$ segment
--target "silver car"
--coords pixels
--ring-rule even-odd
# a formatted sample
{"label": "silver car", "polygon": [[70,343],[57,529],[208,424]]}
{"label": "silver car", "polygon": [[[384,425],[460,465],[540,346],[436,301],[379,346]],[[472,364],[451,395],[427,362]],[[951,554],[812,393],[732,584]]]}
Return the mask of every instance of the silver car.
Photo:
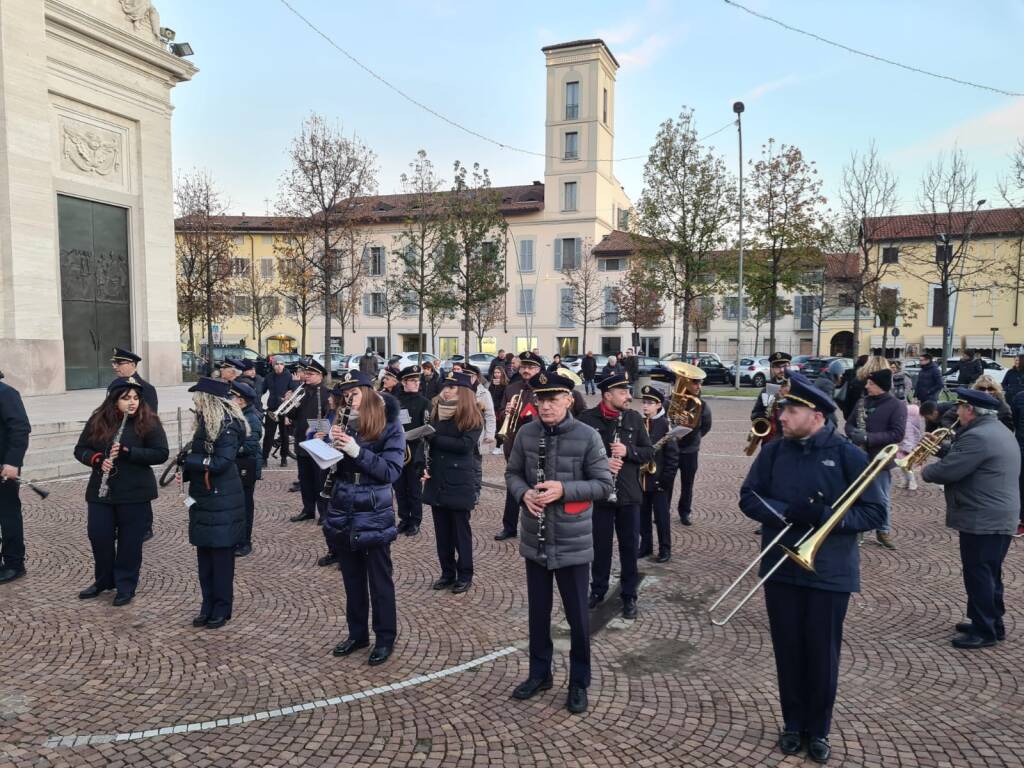
{"label": "silver car", "polygon": [[[770,376],[770,366],[768,356],[762,357],[745,357],[740,359],[740,385],[749,384],[759,388],[764,386]],[[730,373],[735,378],[735,363],[729,367]]]}

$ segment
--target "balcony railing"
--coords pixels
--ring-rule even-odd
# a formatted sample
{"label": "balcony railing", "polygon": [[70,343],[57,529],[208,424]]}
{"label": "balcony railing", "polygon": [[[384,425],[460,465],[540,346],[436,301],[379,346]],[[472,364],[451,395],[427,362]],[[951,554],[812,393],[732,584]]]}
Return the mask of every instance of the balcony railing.
{"label": "balcony railing", "polygon": [[617,312],[604,312],[602,318],[602,327],[614,327],[619,325],[619,313]]}
{"label": "balcony railing", "polygon": [[565,119],[568,120],[574,120],[578,119],[579,109],[579,104],[566,104]]}

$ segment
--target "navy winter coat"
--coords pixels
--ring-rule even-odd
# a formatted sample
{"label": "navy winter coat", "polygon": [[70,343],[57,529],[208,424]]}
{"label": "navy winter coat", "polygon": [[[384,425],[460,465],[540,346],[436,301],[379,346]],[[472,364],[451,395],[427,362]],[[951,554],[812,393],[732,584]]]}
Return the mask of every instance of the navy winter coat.
{"label": "navy winter coat", "polygon": [[[864,453],[827,424],[808,440],[778,439],[763,445],[741,488],[739,505],[742,513],[762,524],[762,550],[785,526],[754,493],[758,494],[781,515],[785,516],[790,504],[817,497],[819,492],[826,505],[835,501],[866,467],[868,460]],[[771,577],[772,581],[831,591],[855,592],[860,590],[858,533],[876,529],[884,523],[885,505],[877,482],[873,482],[824,541],[815,560],[815,574],[789,560]],[[791,549],[808,528],[802,524],[795,524],[780,543]],[[760,575],[764,575],[784,553],[777,547],[761,561]],[[821,524],[833,511],[826,508]]]}
{"label": "navy winter coat", "polygon": [[0,463],[20,468],[23,464],[25,454],[28,448],[31,427],[19,392],[5,383],[0,382]]}
{"label": "navy winter coat", "polygon": [[399,406],[394,397],[381,392],[385,404],[386,422],[385,428],[376,440],[366,441],[358,434],[355,438],[361,450],[354,460],[346,455],[339,464],[335,485],[324,522],[325,535],[332,539],[344,537],[352,549],[364,550],[388,544],[397,537],[392,486],[398,479],[403,469],[405,446],[405,433],[399,419]]}
{"label": "navy winter coat", "polygon": [[939,366],[934,361],[921,366],[914,388],[914,398],[920,402],[936,401],[944,387],[944,383]]}
{"label": "navy winter coat", "polygon": [[477,503],[481,487],[482,473],[481,458],[478,447],[482,429],[478,428],[464,432],[459,431],[453,419],[431,421],[436,432],[428,438],[430,445],[430,477],[423,490],[423,502],[429,505],[460,510],[472,510]]}
{"label": "navy winter coat", "polygon": [[245,541],[245,496],[236,463],[239,448],[245,437],[245,427],[233,418],[226,416],[217,441],[208,446],[205,426],[201,422],[195,431],[183,469],[183,479],[189,482],[189,497],[195,501],[189,508],[189,541],[195,547],[220,548],[233,547]]}

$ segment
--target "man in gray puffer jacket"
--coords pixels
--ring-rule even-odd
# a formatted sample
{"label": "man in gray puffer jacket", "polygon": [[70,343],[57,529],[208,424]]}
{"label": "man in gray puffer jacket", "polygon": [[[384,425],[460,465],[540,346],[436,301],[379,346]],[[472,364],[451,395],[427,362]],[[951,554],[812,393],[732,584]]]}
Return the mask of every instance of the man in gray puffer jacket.
{"label": "man in gray puffer jacket", "polygon": [[970,649],[992,646],[1005,638],[1002,566],[1012,536],[1016,531],[1020,507],[1018,481],[1021,463],[1021,455],[1014,437],[999,421],[997,415],[999,400],[985,392],[957,388],[959,428],[946,455],[938,462],[925,467],[921,475],[925,481],[944,485],[947,512],[945,525],[959,532],[963,577],[968,598],[967,611],[969,621],[958,623],[955,628],[962,633],[952,639],[955,648]]}
{"label": "man in gray puffer jacket", "polygon": [[556,373],[540,373],[528,382],[538,400],[539,418],[520,428],[510,454],[505,475],[508,491],[520,509],[520,554],[525,558],[529,607],[530,677],[513,691],[513,698],[526,699],[551,687],[552,640],[550,626],[553,580],[557,582],[571,634],[568,710],[577,714],[586,710],[590,671],[589,619],[587,601],[590,564],[594,556],[592,528],[593,500],[606,498],[612,492],[613,482],[602,440],[595,430],[571,416],[573,381]]}

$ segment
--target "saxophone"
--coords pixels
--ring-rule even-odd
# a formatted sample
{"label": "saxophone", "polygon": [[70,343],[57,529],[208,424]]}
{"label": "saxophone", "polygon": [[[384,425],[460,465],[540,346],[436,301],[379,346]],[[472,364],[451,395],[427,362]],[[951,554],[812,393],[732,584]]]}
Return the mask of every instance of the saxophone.
{"label": "saxophone", "polygon": [[[110,470],[106,470],[102,472],[98,493],[98,497],[103,500],[109,496],[109,480],[113,470],[113,465]],[[115,444],[120,444],[129,414],[127,409],[122,417],[122,421],[112,440],[111,448]],[[107,455],[110,455],[108,449]]]}

